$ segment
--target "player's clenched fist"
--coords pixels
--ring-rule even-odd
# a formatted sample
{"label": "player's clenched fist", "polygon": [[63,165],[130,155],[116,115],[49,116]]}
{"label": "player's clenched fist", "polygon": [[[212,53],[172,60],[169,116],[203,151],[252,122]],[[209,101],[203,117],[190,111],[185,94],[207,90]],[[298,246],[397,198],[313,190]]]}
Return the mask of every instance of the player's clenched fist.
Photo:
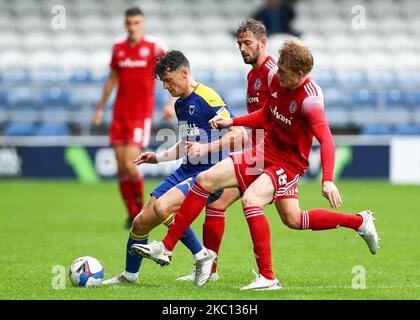
{"label": "player's clenched fist", "polygon": [[322,185],[322,194],[329,202],[332,208],[340,208],[341,206],[342,200],[339,192],[338,189],[332,181],[324,181]]}
{"label": "player's clenched fist", "polygon": [[144,153],[143,153],[133,161],[136,165],[139,165],[145,163],[154,164],[158,163],[157,156],[155,153],[151,152],[146,152]]}
{"label": "player's clenched fist", "polygon": [[187,141],[185,145],[185,150],[189,157],[201,157],[207,154],[208,152],[208,148],[207,144],[202,144],[198,142],[192,141]]}
{"label": "player's clenched fist", "polygon": [[227,118],[219,115],[217,115],[209,121],[210,126],[214,129],[220,128],[223,127],[227,127],[232,125],[233,121],[231,118]]}

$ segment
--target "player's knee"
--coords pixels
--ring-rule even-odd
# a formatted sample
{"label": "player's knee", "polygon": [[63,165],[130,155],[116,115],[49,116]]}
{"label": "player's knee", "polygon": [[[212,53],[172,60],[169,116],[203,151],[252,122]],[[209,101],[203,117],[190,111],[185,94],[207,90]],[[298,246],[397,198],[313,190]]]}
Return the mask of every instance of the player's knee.
{"label": "player's knee", "polygon": [[259,204],[257,200],[256,202],[256,197],[247,192],[245,192],[242,198],[242,203],[244,208],[251,206],[258,206]]}
{"label": "player's knee", "polygon": [[132,225],[132,229],[131,229],[134,234],[141,235],[146,234],[150,231],[146,224],[145,225],[144,220],[142,216],[142,213],[139,213],[134,219]]}
{"label": "player's knee", "polygon": [[153,208],[153,209],[155,213],[162,221],[166,219],[171,212],[170,207],[165,203],[163,201],[157,200],[154,205]]}
{"label": "player's knee", "polygon": [[197,176],[195,182],[199,184],[201,187],[210,192],[214,192],[214,184],[209,176],[206,172],[202,172],[198,175]]}
{"label": "player's knee", "polygon": [[300,215],[292,212],[289,212],[288,214],[282,217],[282,220],[285,225],[292,229],[300,229]]}

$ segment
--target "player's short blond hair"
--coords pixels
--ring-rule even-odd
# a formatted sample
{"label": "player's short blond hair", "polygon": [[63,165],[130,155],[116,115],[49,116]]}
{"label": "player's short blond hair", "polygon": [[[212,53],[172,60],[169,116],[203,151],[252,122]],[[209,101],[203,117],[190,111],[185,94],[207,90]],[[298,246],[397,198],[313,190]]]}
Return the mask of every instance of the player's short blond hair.
{"label": "player's short blond hair", "polygon": [[291,38],[284,41],[281,48],[279,50],[279,63],[284,64],[294,72],[302,71],[306,75],[312,70],[314,61],[312,53],[308,46],[298,39],[296,38]]}

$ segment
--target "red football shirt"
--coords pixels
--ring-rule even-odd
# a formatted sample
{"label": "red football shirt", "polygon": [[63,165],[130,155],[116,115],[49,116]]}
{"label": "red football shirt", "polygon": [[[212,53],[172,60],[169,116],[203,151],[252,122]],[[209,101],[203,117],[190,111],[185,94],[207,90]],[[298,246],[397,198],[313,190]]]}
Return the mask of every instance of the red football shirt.
{"label": "red football shirt", "polygon": [[154,88],[155,84],[154,73],[154,69],[157,58],[163,55],[166,49],[162,42],[153,37],[145,34],[138,43],[131,46],[128,39],[118,42],[114,46],[110,67],[118,72],[118,89],[114,107],[114,120],[141,120],[147,117],[152,117],[154,109]]}
{"label": "red football shirt", "polygon": [[[260,67],[256,68],[257,69],[252,68],[249,72],[247,76],[248,85],[247,86],[247,110],[249,114],[253,112],[261,109],[265,106],[270,95],[270,88],[273,78],[276,74],[278,68],[275,61],[272,56],[268,55],[268,56]],[[258,139],[263,137],[257,137],[257,129],[252,129],[251,133],[252,137],[252,146],[255,146]]]}
{"label": "red football shirt", "polygon": [[311,149],[314,134],[321,144],[321,157],[323,168],[323,180],[333,180],[334,158],[334,145],[325,114],[322,90],[313,80],[308,77],[301,86],[293,90],[282,87],[279,81],[272,81],[270,98],[264,109],[242,117],[234,118],[233,125],[244,125],[256,128],[268,123],[271,127],[266,133],[263,141],[259,141],[255,149],[257,156],[264,156],[264,162],[268,164],[281,162],[289,165],[302,175],[309,164],[308,160]]}

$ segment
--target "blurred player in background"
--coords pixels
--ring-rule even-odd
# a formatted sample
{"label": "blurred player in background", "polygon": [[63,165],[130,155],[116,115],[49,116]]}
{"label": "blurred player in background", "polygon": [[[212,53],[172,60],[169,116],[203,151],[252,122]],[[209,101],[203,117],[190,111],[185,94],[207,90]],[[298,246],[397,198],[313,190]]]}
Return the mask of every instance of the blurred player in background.
{"label": "blurred player in background", "polygon": [[[130,228],[133,220],[143,207],[143,200],[144,180],[133,161],[149,144],[154,108],[154,90],[155,80],[153,74],[154,67],[157,59],[165,53],[166,49],[162,42],[153,37],[143,33],[144,25],[144,15],[141,9],[135,7],[128,9],[125,13],[125,25],[129,37],[114,44],[111,64],[110,62],[111,72],[105,84],[102,97],[97,106],[92,122],[97,126],[101,124],[103,116],[103,109],[110,94],[118,82],[118,90],[114,106],[112,126],[110,132],[110,140],[115,152],[118,169],[119,188],[123,199],[128,210],[127,228]],[[168,114],[168,110],[173,109],[173,98],[164,109],[164,114]]]}
{"label": "blurred player in background", "polygon": [[[244,62],[252,67],[247,76],[247,83],[246,104],[248,113],[256,111],[264,107],[269,97],[269,88],[273,79],[277,72],[277,67],[275,59],[267,53],[267,38],[266,29],[263,23],[254,19],[246,19],[238,25],[236,32],[237,43]],[[236,188],[228,188],[224,190],[222,197],[206,207],[205,221],[203,227],[203,243],[205,247],[212,250],[218,254],[225,228],[225,220],[226,208],[241,197],[240,189]],[[251,147],[255,147],[257,139],[263,139],[263,130],[251,129]],[[218,280],[219,276],[217,272],[217,264],[215,263],[212,270],[211,280]],[[177,279],[181,281],[190,281],[194,280],[194,273]]]}
{"label": "blurred player in background", "polygon": [[[236,127],[230,127],[225,134],[216,130],[211,130],[209,122],[216,115],[231,117],[230,111],[224,100],[212,89],[195,81],[192,77],[189,63],[185,56],[179,51],[170,51],[158,61],[155,69],[156,75],[163,83],[164,88],[174,97],[179,97],[175,104],[175,110],[178,121],[181,138],[179,142],[167,150],[158,153],[148,152],[143,153],[135,160],[135,164],[149,163],[153,164],[183,158],[185,148],[188,153],[180,167],[176,170],[151,192],[151,197],[143,209],[135,218],[133,224],[126,248],[126,267],[123,273],[103,282],[104,285],[137,282],[142,258],[134,253],[132,248],[138,245],[147,243],[149,232],[158,225],[163,224],[169,227],[174,219],[174,214],[180,207],[194,181],[197,174],[207,169],[228,156],[228,150],[236,144],[242,145],[242,141],[246,136],[245,129]],[[188,228],[181,240],[193,254],[195,259],[195,265],[194,280],[197,285],[203,285],[208,279],[209,273],[217,256],[212,250],[203,247],[191,228]],[[198,156],[193,151],[190,145],[194,142],[203,146],[206,152]],[[215,201],[224,190],[217,190],[210,198],[208,203]]]}
{"label": "blurred player in background", "polygon": [[137,250],[139,254],[156,259],[169,260],[173,249],[184,231],[200,213],[211,192],[218,189],[239,186],[243,193],[242,201],[245,217],[253,222],[250,229],[259,271],[255,280],[241,290],[264,290],[279,289],[280,285],[272,270],[270,238],[270,230],[263,211],[265,205],[274,202],[283,223],[293,229],[302,230],[325,230],[344,227],[353,229],[363,238],[372,254],[376,254],[379,242],[372,213],[366,210],[356,214],[346,214],[324,209],[301,210],[299,204],[298,181],[309,165],[308,161],[314,135],[320,144],[323,175],[322,184],[322,195],[327,198],[332,208],[340,209],[342,201],[340,194],[333,181],[335,154],[335,146],[324,111],[324,102],[321,89],[308,75],[313,66],[313,57],[309,48],[297,39],[291,39],[284,42],[279,52],[278,67],[279,81],[274,81],[270,88],[270,98],[264,108],[250,114],[238,118],[226,119],[217,116],[211,121],[212,127],[243,126],[258,128],[270,125],[263,140],[259,141],[254,148],[239,154],[234,154],[198,175],[191,190],[177,214],[176,223],[172,225],[163,241],[139,246]]}

